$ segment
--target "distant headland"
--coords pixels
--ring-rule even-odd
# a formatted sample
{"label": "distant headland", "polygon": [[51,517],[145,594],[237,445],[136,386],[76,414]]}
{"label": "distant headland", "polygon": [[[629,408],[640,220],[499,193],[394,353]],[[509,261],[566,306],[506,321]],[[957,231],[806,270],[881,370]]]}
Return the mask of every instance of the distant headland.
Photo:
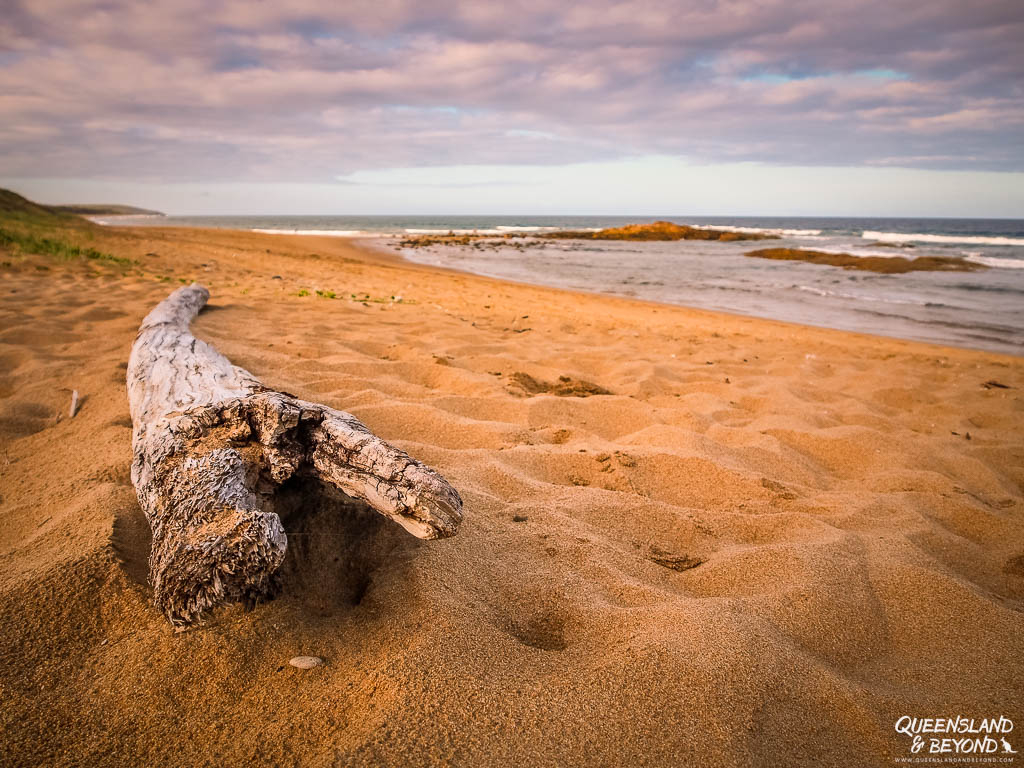
{"label": "distant headland", "polygon": [[158,216],[166,216],[163,212],[126,205],[114,204],[68,204],[47,206],[56,211],[85,216],[133,216],[137,215]]}

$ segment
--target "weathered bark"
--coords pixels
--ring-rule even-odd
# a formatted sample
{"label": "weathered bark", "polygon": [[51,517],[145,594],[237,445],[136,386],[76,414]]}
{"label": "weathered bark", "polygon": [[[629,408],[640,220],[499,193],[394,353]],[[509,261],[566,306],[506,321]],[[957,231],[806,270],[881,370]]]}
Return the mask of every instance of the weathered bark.
{"label": "weathered bark", "polygon": [[352,415],[269,389],[190,332],[188,325],[210,297],[205,287],[195,284],[177,289],[144,319],[130,356],[126,380],[133,426],[132,481],[153,533],[149,570],[156,604],[176,626],[191,623],[217,604],[241,600],[249,602],[271,595],[288,542],[273,504],[277,486],[297,473],[311,475],[368,504],[419,538],[430,539],[454,535],[462,518],[460,495],[437,473],[377,437]]}

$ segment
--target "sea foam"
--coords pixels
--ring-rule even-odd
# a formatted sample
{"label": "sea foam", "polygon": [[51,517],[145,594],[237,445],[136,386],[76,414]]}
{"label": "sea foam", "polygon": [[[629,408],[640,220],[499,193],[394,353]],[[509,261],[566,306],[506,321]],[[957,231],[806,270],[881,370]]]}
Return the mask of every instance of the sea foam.
{"label": "sea foam", "polygon": [[867,230],[862,233],[863,238],[882,242],[899,243],[915,243],[913,242],[940,244],[962,244],[1008,246],[1024,246],[1024,238],[1017,238],[994,236],[953,235],[917,233],[903,233],[872,231]]}
{"label": "sea foam", "polygon": [[764,228],[722,225],[691,225],[696,229],[726,231],[747,234],[760,234],[773,235],[783,237],[796,237],[813,238],[821,234],[823,230],[817,229],[797,229],[775,228]]}
{"label": "sea foam", "polygon": [[971,252],[966,255],[965,260],[996,268],[1024,269],[1024,259],[1014,259],[984,256],[979,253]]}
{"label": "sea foam", "polygon": [[385,233],[373,232],[368,232],[364,230],[328,230],[306,229],[265,229],[257,228],[250,231],[268,234],[289,235],[301,235],[343,237],[351,238],[356,237],[380,237],[385,236]]}
{"label": "sea foam", "polygon": [[490,234],[495,235],[502,234],[502,231],[498,229],[466,229],[444,228],[405,228],[404,233],[414,235],[436,235],[440,236],[451,235],[479,235]]}
{"label": "sea foam", "polygon": [[[565,228],[552,226],[514,226],[506,225],[492,228],[459,229],[447,228],[405,228],[403,233],[415,235],[446,235],[450,234],[457,235],[500,235],[516,233],[525,234],[548,231],[559,231]],[[585,228],[579,230],[573,229],[573,231],[599,231],[599,228]]]}
{"label": "sea foam", "polygon": [[846,248],[816,247],[815,250],[825,253],[840,255],[847,255],[866,258],[871,257],[894,258],[914,258],[904,253],[890,250],[888,251],[860,248],[855,246]]}
{"label": "sea foam", "polygon": [[895,298],[889,298],[882,296],[873,296],[862,293],[852,293],[827,289],[809,285],[799,284],[794,286],[796,289],[824,297],[832,297],[853,299],[859,301],[878,302],[890,304],[909,305],[925,306],[928,302]]}

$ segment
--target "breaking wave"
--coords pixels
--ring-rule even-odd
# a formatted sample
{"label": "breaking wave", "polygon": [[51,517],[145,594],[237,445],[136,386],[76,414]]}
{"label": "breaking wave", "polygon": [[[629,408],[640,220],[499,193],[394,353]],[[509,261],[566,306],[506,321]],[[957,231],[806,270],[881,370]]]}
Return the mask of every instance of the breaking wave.
{"label": "breaking wave", "polygon": [[[798,290],[824,297],[846,298],[861,301],[878,302],[892,304],[928,306],[929,302],[914,300],[894,298],[889,298],[882,296],[873,296],[860,293],[852,293],[827,289],[816,286],[800,284],[793,286]],[[936,304],[933,306],[946,306],[941,304]]]}
{"label": "breaking wave", "polygon": [[384,236],[384,233],[376,232],[370,232],[363,230],[329,230],[307,229],[265,229],[257,228],[250,231],[268,234],[291,235],[305,235],[320,236],[343,237],[353,238],[354,237],[379,237]]}
{"label": "breaking wave", "polygon": [[701,229],[725,231],[747,234],[762,234],[773,235],[783,237],[787,236],[792,237],[802,237],[811,238],[822,234],[822,230],[818,229],[797,229],[775,228],[764,228],[721,225],[691,225],[696,229]]}
{"label": "breaking wave", "polygon": [[[885,251],[854,247],[844,248],[816,247],[815,250],[825,253],[840,255],[847,255],[859,257],[908,258],[907,254],[891,250]],[[908,257],[913,259],[913,256]]]}
{"label": "breaking wave", "polygon": [[[407,228],[403,230],[405,234],[422,235],[500,235],[514,233],[521,233],[526,234],[535,232],[558,231],[565,228],[550,226],[498,226],[493,228],[456,229],[450,228]],[[577,231],[600,231],[596,228],[587,228]]]}
{"label": "breaking wave", "polygon": [[1024,269],[1024,259],[1014,259],[984,256],[976,252],[970,252],[965,255],[965,260],[996,268]]}
{"label": "breaking wave", "polygon": [[916,233],[904,233],[886,232],[866,230],[862,234],[863,238],[882,242],[897,243],[907,243],[962,244],[1008,246],[1024,246],[1024,238],[993,236],[956,235]]}

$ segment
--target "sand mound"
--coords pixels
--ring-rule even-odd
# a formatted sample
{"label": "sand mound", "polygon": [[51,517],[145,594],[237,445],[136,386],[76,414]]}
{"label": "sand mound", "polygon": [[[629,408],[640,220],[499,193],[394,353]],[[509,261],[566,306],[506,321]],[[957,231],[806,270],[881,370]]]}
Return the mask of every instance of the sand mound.
{"label": "sand mound", "polygon": [[[90,246],[131,263],[5,252],[0,277],[0,747],[4,765],[764,765],[883,765],[910,752],[892,726],[901,715],[1024,718],[1024,498],[1024,364],[1017,359],[592,296],[577,296],[389,262],[334,240],[158,229],[102,232]],[[455,539],[422,543],[352,501],[294,486],[282,596],[253,610],[227,608],[202,627],[176,635],[150,604],[144,576],[149,534],[128,479],[130,427],[124,388],[125,361],[139,321],[174,285],[195,278],[211,287],[213,306],[196,321],[195,332],[273,387],[353,412],[381,435],[444,472],[466,499],[466,524]],[[520,335],[499,318],[528,314],[533,331]],[[325,664],[305,671],[288,664],[296,656],[319,656]],[[67,418],[71,388],[83,394],[78,415]],[[404,296],[403,303],[362,301],[365,297]]]}

